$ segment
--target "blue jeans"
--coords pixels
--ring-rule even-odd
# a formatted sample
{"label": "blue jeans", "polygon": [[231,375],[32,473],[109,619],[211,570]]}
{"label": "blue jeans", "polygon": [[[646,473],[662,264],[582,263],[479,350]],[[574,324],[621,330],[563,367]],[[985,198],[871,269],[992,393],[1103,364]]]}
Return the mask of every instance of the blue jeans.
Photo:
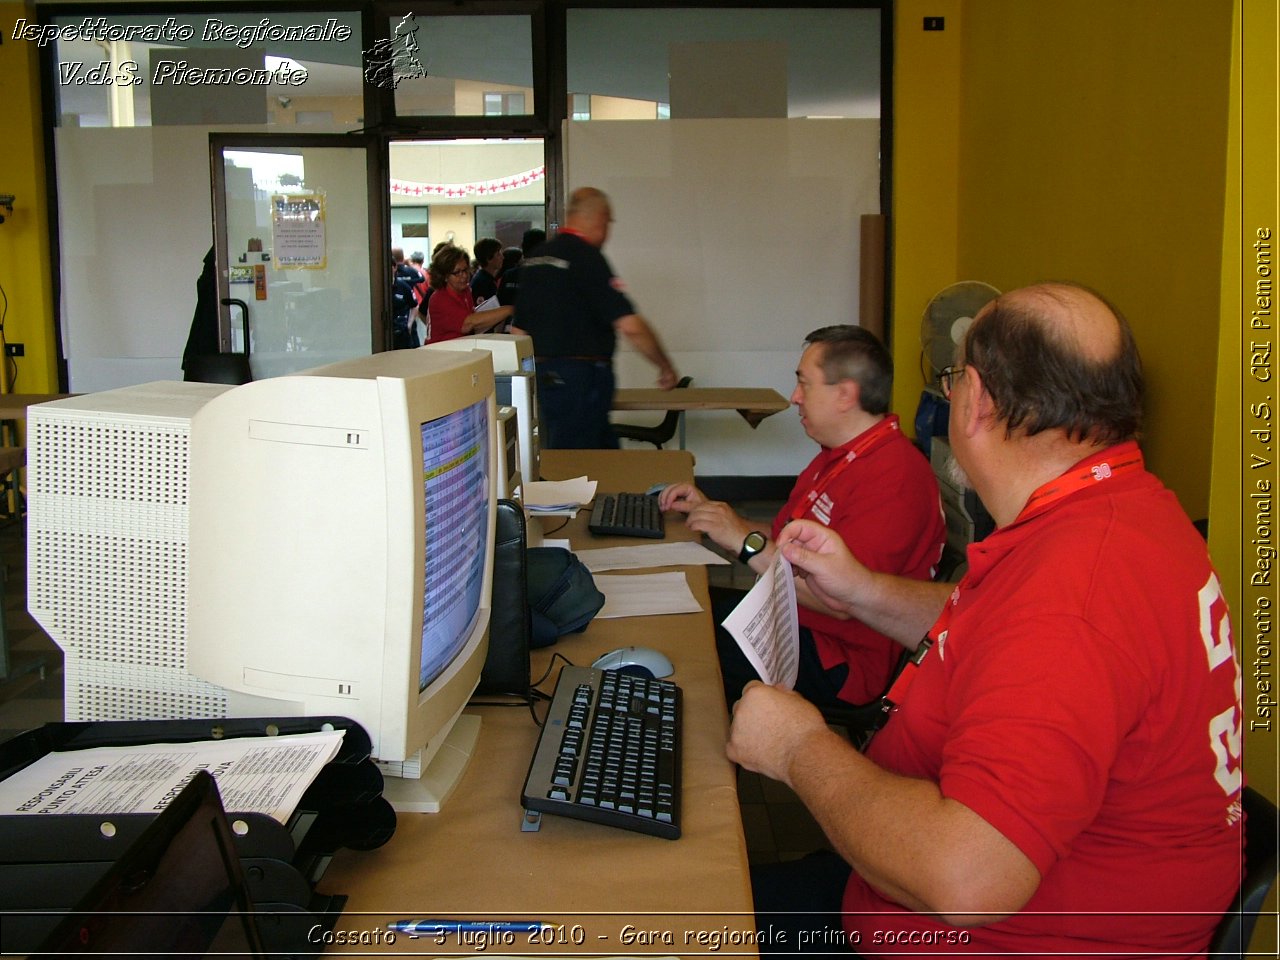
{"label": "blue jeans", "polygon": [[538,363],[538,400],[541,425],[541,446],[545,449],[616,449],[620,445],[609,421],[615,383],[611,362],[562,358],[539,358]]}

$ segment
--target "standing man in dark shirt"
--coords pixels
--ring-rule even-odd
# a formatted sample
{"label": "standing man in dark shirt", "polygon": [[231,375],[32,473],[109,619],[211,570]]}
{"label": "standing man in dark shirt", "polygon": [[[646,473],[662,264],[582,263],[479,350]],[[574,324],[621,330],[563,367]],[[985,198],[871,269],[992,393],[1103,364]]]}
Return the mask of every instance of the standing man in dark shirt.
{"label": "standing man in dark shirt", "polygon": [[637,312],[600,250],[607,238],[612,217],[608,197],[598,189],[583,186],[571,194],[564,224],[555,237],[522,261],[516,320],[519,330],[532,335],[538,370],[538,385],[544,449],[615,448],[619,445],[608,420],[615,385],[612,360],[619,331],[659,370],[658,385],[665,390],[675,386],[679,377],[655,332]]}

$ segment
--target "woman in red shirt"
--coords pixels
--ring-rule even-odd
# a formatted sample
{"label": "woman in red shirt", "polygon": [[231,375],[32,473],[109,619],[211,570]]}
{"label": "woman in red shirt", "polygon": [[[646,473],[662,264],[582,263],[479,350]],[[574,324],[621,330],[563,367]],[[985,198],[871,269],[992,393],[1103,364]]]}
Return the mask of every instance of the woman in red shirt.
{"label": "woman in red shirt", "polygon": [[477,313],[470,287],[471,271],[470,258],[464,250],[454,245],[442,246],[434,255],[429,268],[430,284],[435,291],[428,302],[427,343],[443,341],[480,331],[486,331],[507,321],[514,313],[514,307],[505,306]]}

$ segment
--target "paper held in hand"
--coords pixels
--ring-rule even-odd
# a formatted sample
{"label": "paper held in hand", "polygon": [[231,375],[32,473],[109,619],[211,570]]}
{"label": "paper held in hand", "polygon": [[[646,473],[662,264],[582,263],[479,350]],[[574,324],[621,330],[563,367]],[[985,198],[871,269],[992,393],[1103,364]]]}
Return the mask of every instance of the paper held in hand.
{"label": "paper held in hand", "polygon": [[735,639],[764,682],[793,689],[798,675],[798,626],[794,578],[791,565],[779,551],[773,564],[759,578],[753,588],[725,620],[723,625]]}

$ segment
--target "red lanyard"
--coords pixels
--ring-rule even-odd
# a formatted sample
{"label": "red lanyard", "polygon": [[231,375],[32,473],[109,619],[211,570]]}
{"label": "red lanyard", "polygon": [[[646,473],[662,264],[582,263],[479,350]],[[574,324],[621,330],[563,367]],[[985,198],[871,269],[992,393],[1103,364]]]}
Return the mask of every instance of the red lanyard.
{"label": "red lanyard", "polygon": [[882,420],[839,449],[845,450],[844,455],[828,466],[815,480],[814,485],[791,512],[790,520],[800,519],[809,511],[819,498],[835,480],[853,461],[886,442],[900,431],[899,418],[894,414],[889,414]]}
{"label": "red lanyard", "polygon": [[[1143,457],[1135,442],[1131,441],[1109,449],[1107,459],[1084,463],[1036,489],[1028,499],[1015,521],[1017,523],[1038,515],[1063,498],[1098,483],[1143,468]],[[881,724],[886,721],[891,709],[903,701],[917,673],[920,664],[931,647],[945,638],[964,583],[963,579],[950,595],[939,616],[910,659],[881,700]]]}
{"label": "red lanyard", "polygon": [[1143,457],[1135,441],[1130,441],[1109,449],[1109,458],[1094,462],[1086,462],[1036,489],[1030,496],[1014,522],[1018,523],[1038,515],[1060,500],[1074,493],[1120,475],[1132,472],[1143,467]]}

